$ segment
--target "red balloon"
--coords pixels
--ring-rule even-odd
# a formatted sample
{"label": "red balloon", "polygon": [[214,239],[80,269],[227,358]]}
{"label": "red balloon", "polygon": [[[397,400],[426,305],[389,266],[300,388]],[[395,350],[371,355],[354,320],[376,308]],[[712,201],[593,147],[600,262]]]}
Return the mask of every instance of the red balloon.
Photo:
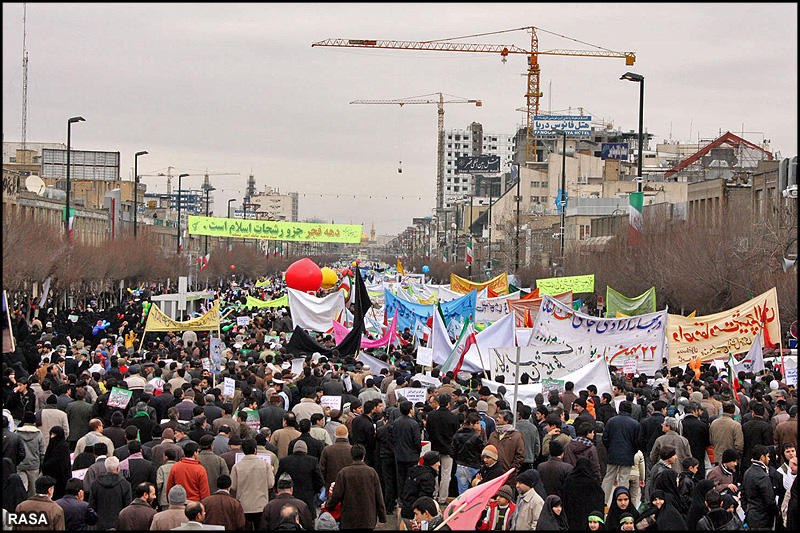
{"label": "red balloon", "polygon": [[230,269],[233,270],[235,269],[235,265],[230,265]]}
{"label": "red balloon", "polygon": [[291,264],[287,269],[285,275],[286,283],[288,287],[305,292],[318,290],[321,285],[323,277],[320,267],[308,258],[304,258]]}

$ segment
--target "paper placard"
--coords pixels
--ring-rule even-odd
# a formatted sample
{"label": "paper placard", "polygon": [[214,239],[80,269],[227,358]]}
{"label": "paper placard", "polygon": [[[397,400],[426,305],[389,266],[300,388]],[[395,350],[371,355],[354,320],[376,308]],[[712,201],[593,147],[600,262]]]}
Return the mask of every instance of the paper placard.
{"label": "paper placard", "polygon": [[219,370],[221,365],[221,361],[222,353],[225,348],[225,346],[221,338],[212,337],[209,342],[209,357],[214,365],[214,369]]}
{"label": "paper placard", "polygon": [[623,374],[634,374],[637,372],[638,362],[638,358],[625,358],[623,365]]}
{"label": "paper placard", "polygon": [[305,358],[293,358],[291,361],[291,371],[295,376],[299,376],[303,370],[303,365],[305,361]]}
{"label": "paper placard", "polygon": [[428,367],[433,366],[433,349],[425,347],[418,347],[417,352],[417,364]]}
{"label": "paper placard", "polygon": [[108,407],[117,407],[123,409],[127,406],[131,399],[134,391],[113,387],[107,402]]}
{"label": "paper placard", "polygon": [[548,379],[544,379],[541,381],[542,387],[542,394],[546,396],[550,390],[555,390],[561,393],[565,391],[564,384],[566,383],[562,380]]}
{"label": "paper placard", "polygon": [[76,478],[82,480],[83,480],[88,470],[88,468],[83,468],[85,469],[81,469],[72,471],[72,478]]}
{"label": "paper placard", "polygon": [[793,368],[786,368],[785,384],[790,385],[797,386],[797,367]]}
{"label": "paper placard", "polygon": [[225,377],[223,387],[222,396],[233,397],[235,393],[235,380],[229,377]]}
{"label": "paper placard", "polygon": [[212,369],[212,362],[210,358],[206,357],[201,359],[202,367],[203,369],[211,371]]}
{"label": "paper placard", "polygon": [[395,390],[395,394],[398,395],[399,394],[406,398],[406,400],[410,402],[414,405],[419,402],[425,403],[427,399],[427,388],[419,387],[407,387]]}
{"label": "paper placard", "polygon": [[[271,456],[268,454],[264,454],[259,453],[255,454],[258,458],[263,460],[269,464],[271,465]],[[236,453],[235,456],[235,464],[239,462],[245,455],[244,453]]]}
{"label": "paper placard", "polygon": [[76,315],[70,314],[72,315],[68,315],[68,320],[72,322],[72,323],[76,323],[78,321],[79,317],[80,316]]}
{"label": "paper placard", "polygon": [[248,416],[246,422],[248,426],[258,432],[260,428],[260,418],[259,414],[257,410],[245,410]]}
{"label": "paper placard", "polygon": [[236,325],[239,326],[248,326],[250,323],[250,317],[248,316],[240,316],[236,318]]}
{"label": "paper placard", "polygon": [[350,392],[353,388],[352,383],[352,379],[349,373],[344,373],[342,376],[342,381],[344,385],[346,391]]}
{"label": "paper placard", "polygon": [[341,411],[342,397],[340,396],[323,395],[320,399],[320,404],[323,408],[325,407],[329,407],[333,410],[337,410]]}

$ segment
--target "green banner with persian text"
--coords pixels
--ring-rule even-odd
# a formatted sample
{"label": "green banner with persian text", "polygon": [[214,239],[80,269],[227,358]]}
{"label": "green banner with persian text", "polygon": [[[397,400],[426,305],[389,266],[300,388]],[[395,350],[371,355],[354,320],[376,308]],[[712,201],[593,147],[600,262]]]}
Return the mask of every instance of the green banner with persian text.
{"label": "green banner with persian text", "polygon": [[264,239],[284,241],[311,242],[361,243],[363,225],[327,224],[273,221],[247,220],[213,217],[206,217],[189,215],[188,220],[188,228],[189,234],[253,239]]}
{"label": "green banner with persian text", "polygon": [[551,295],[560,294],[566,292],[581,293],[594,292],[594,274],[588,275],[540,279],[536,280],[536,285],[539,290],[540,294],[546,294]]}

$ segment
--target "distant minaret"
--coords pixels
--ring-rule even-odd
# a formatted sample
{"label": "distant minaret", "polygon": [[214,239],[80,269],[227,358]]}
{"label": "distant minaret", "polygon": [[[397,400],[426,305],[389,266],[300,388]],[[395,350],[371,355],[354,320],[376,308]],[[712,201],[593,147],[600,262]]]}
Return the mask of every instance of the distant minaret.
{"label": "distant minaret", "polygon": [[375,240],[375,235],[374,220],[372,223],[370,234],[370,242],[374,242]]}
{"label": "distant minaret", "polygon": [[254,176],[251,170],[251,173],[248,178],[247,183],[247,191],[246,196],[249,198],[253,197],[256,193],[255,180]]}

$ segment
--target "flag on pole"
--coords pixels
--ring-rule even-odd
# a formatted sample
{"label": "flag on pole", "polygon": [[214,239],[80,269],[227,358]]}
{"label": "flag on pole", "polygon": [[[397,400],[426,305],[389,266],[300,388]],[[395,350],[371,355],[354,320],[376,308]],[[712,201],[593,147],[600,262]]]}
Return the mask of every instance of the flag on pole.
{"label": "flag on pole", "polygon": [[404,269],[401,262],[400,258],[398,258],[397,261],[397,272],[402,275],[405,275]]}
{"label": "flag on pole", "polygon": [[38,305],[39,308],[43,308],[46,304],[47,297],[50,291],[51,279],[49,275],[44,284],[42,295]]}
{"label": "flag on pole", "polygon": [[630,205],[629,206],[629,226],[628,241],[629,245],[642,245],[641,235],[643,228],[643,192],[632,192],[629,196]]}
{"label": "flag on pole", "polygon": [[512,468],[499,477],[468,489],[452,501],[445,509],[442,514],[444,521],[442,525],[446,524],[453,530],[473,530],[490,499],[496,495],[501,486],[505,484],[508,478],[516,469]]}
{"label": "flag on pole", "polygon": [[476,343],[474,327],[472,325],[472,321],[468,319],[464,325],[458,339],[455,344],[450,354],[441,367],[441,372],[447,372],[452,370],[456,375],[459,371],[463,363],[464,356],[471,346]]}
{"label": "flag on pole", "polygon": [[466,262],[468,263],[472,263],[473,261],[473,256],[472,241],[467,241],[466,248]]}
{"label": "flag on pole", "polygon": [[208,262],[210,258],[210,254],[206,254],[205,256],[201,256],[197,258],[198,264],[198,269],[202,271],[204,269],[208,266]]}
{"label": "flag on pole", "polygon": [[764,307],[762,312],[761,321],[762,330],[764,334],[763,341],[764,346],[768,348],[775,348],[775,345],[772,341],[770,337],[769,332],[767,325],[767,306],[765,301]]}
{"label": "flag on pole", "polygon": [[761,337],[761,331],[754,340],[749,351],[741,361],[733,360],[734,369],[737,375],[740,371],[757,373],[765,370]]}

